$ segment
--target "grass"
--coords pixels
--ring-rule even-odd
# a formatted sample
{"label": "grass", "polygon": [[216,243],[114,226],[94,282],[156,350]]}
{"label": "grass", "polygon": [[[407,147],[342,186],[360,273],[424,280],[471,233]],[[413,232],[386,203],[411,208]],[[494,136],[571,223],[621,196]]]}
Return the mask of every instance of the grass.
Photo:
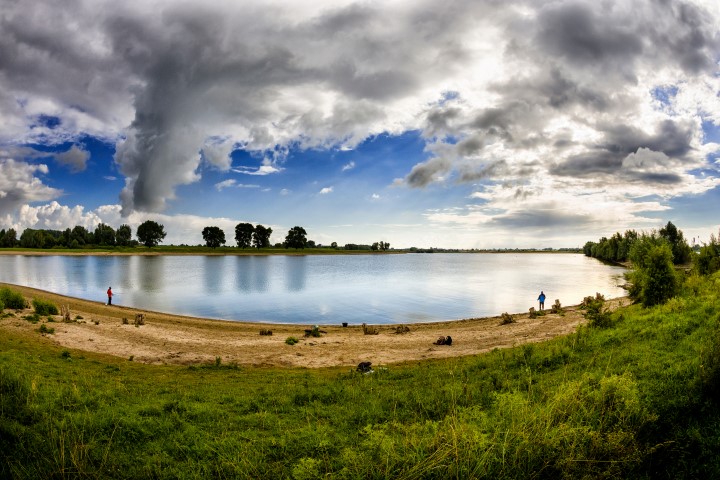
{"label": "grass", "polygon": [[469,357],[387,366],[365,376],[346,368],[310,370],[225,366],[220,359],[204,367],[150,366],[118,358],[56,348],[47,338],[7,328],[0,340],[0,478],[361,478],[717,478],[720,473],[720,397],[720,275],[707,279],[693,279],[691,291],[659,307],[632,306],[615,313],[601,327],[581,327],[576,333],[550,341]]}

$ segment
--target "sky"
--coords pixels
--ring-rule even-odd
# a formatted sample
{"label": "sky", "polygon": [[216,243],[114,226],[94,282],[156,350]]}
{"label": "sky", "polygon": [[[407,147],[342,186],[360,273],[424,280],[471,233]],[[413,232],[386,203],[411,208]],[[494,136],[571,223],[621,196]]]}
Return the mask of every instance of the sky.
{"label": "sky", "polygon": [[168,233],[163,244],[200,244],[204,226],[220,226],[233,246],[235,224],[245,221],[273,228],[272,242],[282,242],[290,227],[303,226],[311,239],[323,245],[385,241],[393,247],[492,248],[573,248],[626,229],[649,231],[673,221],[691,242],[704,242],[720,230],[720,5],[716,0],[550,1],[520,0],[296,1],[66,0],[60,1],[0,0],[0,229],[95,227],[100,223],[136,227],[145,220],[159,221]]}

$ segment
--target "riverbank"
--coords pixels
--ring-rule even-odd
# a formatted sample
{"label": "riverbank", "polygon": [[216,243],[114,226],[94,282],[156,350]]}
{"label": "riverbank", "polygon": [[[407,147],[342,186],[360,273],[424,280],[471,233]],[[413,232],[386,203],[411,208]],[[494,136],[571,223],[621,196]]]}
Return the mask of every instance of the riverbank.
{"label": "riverbank", "polygon": [[[219,357],[223,363],[247,366],[299,367],[316,368],[335,366],[353,366],[365,360],[377,365],[473,355],[493,350],[542,341],[572,332],[586,320],[577,306],[566,307],[561,314],[549,314],[530,320],[528,313],[514,314],[515,323],[501,325],[501,316],[407,325],[409,332],[397,333],[397,325],[373,326],[379,333],[366,336],[361,325],[341,326],[341,320],[332,325],[320,325],[321,337],[305,336],[305,329],[311,329],[313,325],[269,324],[204,319],[104,304],[60,295],[32,288],[0,283],[0,287],[7,287],[20,292],[30,301],[34,298],[44,299],[70,310],[71,323],[64,323],[58,315],[46,326],[54,328],[54,334],[45,334],[48,341],[65,348],[107,354],[149,364],[173,364],[186,365],[213,362]],[[0,320],[0,329],[37,330],[39,326],[21,318],[31,313],[30,309]],[[607,301],[610,309],[629,304],[627,297]],[[441,336],[452,336],[453,342],[451,346],[433,344]],[[133,325],[136,314],[144,314],[145,324],[137,327]],[[284,343],[289,336],[299,340],[294,346]],[[271,330],[273,335],[260,335],[260,330]]]}

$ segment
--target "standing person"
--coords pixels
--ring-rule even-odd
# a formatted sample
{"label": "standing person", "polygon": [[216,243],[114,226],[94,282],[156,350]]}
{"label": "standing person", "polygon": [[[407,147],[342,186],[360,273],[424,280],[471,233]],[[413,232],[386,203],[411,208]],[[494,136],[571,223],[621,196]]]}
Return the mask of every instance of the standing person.
{"label": "standing person", "polygon": [[539,303],[539,307],[540,311],[544,310],[544,302],[546,297],[543,291],[542,290],[538,298]]}
{"label": "standing person", "polygon": [[108,301],[108,305],[112,305],[112,299],[113,293],[111,287],[109,287],[107,291]]}

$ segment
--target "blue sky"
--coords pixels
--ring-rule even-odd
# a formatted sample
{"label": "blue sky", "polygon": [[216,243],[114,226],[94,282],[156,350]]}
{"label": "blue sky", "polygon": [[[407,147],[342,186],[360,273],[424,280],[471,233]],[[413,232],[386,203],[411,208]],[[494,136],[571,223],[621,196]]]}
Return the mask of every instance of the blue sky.
{"label": "blue sky", "polygon": [[368,243],[385,240],[398,247],[494,248],[513,247],[570,247],[627,229],[650,230],[673,220],[689,238],[705,241],[720,229],[720,34],[720,7],[715,1],[503,2],[455,1],[451,8],[430,1],[384,2],[322,1],[303,3],[280,1],[235,2],[159,1],[151,8],[144,3],[71,0],[60,5],[32,2],[0,4],[0,229],[94,227],[99,223],[136,225],[149,218],[166,225],[166,243],[200,243],[203,226],[220,225],[231,244],[237,222],[250,222],[274,228],[273,242],[280,242],[289,228],[300,224],[317,243]]}

